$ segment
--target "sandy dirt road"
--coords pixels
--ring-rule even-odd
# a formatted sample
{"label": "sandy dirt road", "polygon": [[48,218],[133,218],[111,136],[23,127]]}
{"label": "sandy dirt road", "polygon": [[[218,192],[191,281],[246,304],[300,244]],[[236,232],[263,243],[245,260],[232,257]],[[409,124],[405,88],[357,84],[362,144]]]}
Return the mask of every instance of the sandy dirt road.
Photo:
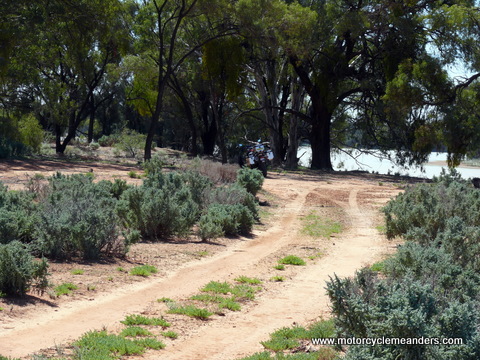
{"label": "sandy dirt road", "polygon": [[[271,174],[263,187],[278,200],[279,207],[274,209],[267,231],[256,230],[252,238],[245,239],[210,257],[187,264],[169,272],[166,276],[119,288],[91,299],[72,302],[58,308],[48,308],[0,329],[0,354],[4,356],[25,357],[46,348],[71,342],[89,330],[105,328],[112,330],[118,329],[119,323],[127,314],[164,311],[156,300],[162,297],[177,299],[186,298],[198,292],[198,289],[210,281],[230,281],[241,275],[261,278],[265,283],[264,289],[253,302],[239,312],[230,312],[207,321],[186,325],[181,332],[181,336],[161,351],[149,351],[141,359],[234,359],[264,350],[259,342],[267,339],[269,334],[279,328],[296,324],[304,324],[329,314],[328,299],[323,288],[331,275],[350,276],[359,268],[377,261],[387,253],[394,251],[395,245],[387,241],[375,228],[382,222],[378,209],[401,190],[387,180],[369,174],[320,174],[314,175]],[[301,233],[303,216],[313,212],[344,223],[344,231],[329,238],[312,238]],[[269,282],[270,278],[279,272],[272,267],[280,256],[291,253],[318,254],[320,249],[323,255],[307,261],[307,266],[297,267],[286,273],[286,281],[279,283]]]}

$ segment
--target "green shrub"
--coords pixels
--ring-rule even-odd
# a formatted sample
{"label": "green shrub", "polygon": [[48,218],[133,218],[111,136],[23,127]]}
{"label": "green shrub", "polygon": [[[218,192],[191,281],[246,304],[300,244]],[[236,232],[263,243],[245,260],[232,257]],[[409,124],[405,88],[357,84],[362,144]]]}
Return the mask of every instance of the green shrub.
{"label": "green shrub", "polygon": [[9,191],[4,185],[0,183],[0,243],[6,244],[14,240],[18,240],[26,243],[31,241],[33,239],[35,230],[38,222],[37,207],[33,200],[35,195],[22,191]]}
{"label": "green shrub", "polygon": [[35,262],[33,257],[25,246],[25,245],[17,241],[13,241],[4,245],[0,244],[0,292],[9,295],[24,295],[29,288],[40,291],[44,291],[48,285],[47,276],[48,263],[44,260]]}
{"label": "green shrub", "polygon": [[18,127],[19,135],[22,143],[26,146],[30,148],[33,152],[37,153],[40,151],[42,142],[44,137],[44,132],[37,118],[32,114],[28,114],[23,117],[19,120]]}
{"label": "green shrub", "polygon": [[78,288],[79,287],[74,284],[70,283],[64,283],[59,285],[54,289],[55,291],[55,295],[58,297],[64,295],[69,295],[71,294],[73,290],[77,290]]}
{"label": "green shrub", "polygon": [[248,192],[255,196],[261,188],[263,184],[264,178],[262,172],[256,169],[242,168],[237,171],[237,183],[241,186],[245,188]]}
{"label": "green shrub", "polygon": [[214,204],[209,207],[207,213],[200,218],[199,225],[199,234],[202,240],[213,239],[225,234],[227,235],[248,234],[253,227],[254,219],[250,211],[244,206],[239,204],[233,205]]}
{"label": "green shrub", "polygon": [[127,243],[119,245],[117,241],[118,234],[117,227],[118,221],[115,212],[115,200],[103,185],[94,184],[91,177],[82,175],[65,176],[58,174],[50,179],[50,185],[48,197],[40,204],[40,220],[42,225],[37,228],[36,233],[37,238],[34,244],[35,249],[42,254],[53,258],[64,259],[79,255],[86,259],[98,259],[101,253],[117,253],[125,251]]}
{"label": "green shrub", "polygon": [[182,174],[174,173],[162,174],[161,172],[148,175],[142,186],[131,188],[125,191],[118,202],[117,211],[123,222],[124,228],[138,229],[144,238],[157,239],[174,235],[182,236],[188,233],[198,217],[199,212],[199,208],[194,199],[191,188]]}
{"label": "green shrub", "polygon": [[114,134],[110,135],[104,135],[98,139],[98,144],[103,147],[110,147],[116,144],[119,140],[119,135],[117,134]]}
{"label": "green shrub", "polygon": [[129,129],[124,129],[119,135],[116,142],[114,146],[126,153],[127,157],[135,158],[138,154],[144,147],[146,139],[146,135],[138,133],[133,130]]}
{"label": "green shrub", "polygon": [[195,318],[204,320],[210,317],[210,316],[214,314],[208,310],[203,308],[199,308],[193,305],[179,306],[175,304],[171,304],[168,313],[172,314],[176,314],[187,315],[187,316]]}
{"label": "green shrub", "polygon": [[251,194],[244,188],[237,184],[230,184],[232,185],[218,187],[212,190],[208,189],[210,191],[204,192],[202,204],[205,209],[214,204],[232,205],[239,204],[246,206],[249,210],[255,219],[259,219],[258,215],[257,202],[254,196]]}

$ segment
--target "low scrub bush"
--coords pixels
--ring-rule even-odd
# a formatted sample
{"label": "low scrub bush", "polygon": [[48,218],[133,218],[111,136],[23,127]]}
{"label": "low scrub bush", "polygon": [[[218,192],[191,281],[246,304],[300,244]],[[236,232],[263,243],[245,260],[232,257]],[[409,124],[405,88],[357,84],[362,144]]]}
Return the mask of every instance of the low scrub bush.
{"label": "low scrub bush", "polygon": [[193,305],[190,305],[180,306],[176,304],[170,304],[170,308],[168,312],[168,313],[172,314],[176,314],[187,315],[187,316],[199,319],[205,320],[209,318],[209,317],[213,315],[213,313],[208,310],[204,308],[199,308]]}
{"label": "low scrub bush", "polygon": [[261,188],[263,184],[264,178],[262,172],[256,169],[242,168],[237,171],[237,183],[241,186],[245,188],[248,192],[255,196]]}
{"label": "low scrub bush", "polygon": [[117,212],[122,221],[125,228],[135,229],[139,230],[143,238],[152,239],[157,239],[174,235],[184,235],[188,233],[197,219],[199,212],[199,207],[195,201],[190,188],[182,175],[175,173],[157,173],[147,177],[144,181],[143,185],[126,190],[122,195],[117,206]]}
{"label": "low scrub bush", "polygon": [[142,266],[133,267],[135,268],[131,269],[130,274],[136,276],[140,276],[147,277],[154,273],[157,273],[158,271],[156,268],[156,267],[149,265],[140,265]]}
{"label": "low scrub bush", "polygon": [[246,206],[255,219],[259,219],[258,213],[257,202],[254,196],[245,189],[237,184],[232,184],[227,186],[221,186],[213,189],[209,189],[203,193],[203,198],[202,203],[204,209],[214,204],[232,205],[239,204]]}
{"label": "low scrub bush", "polygon": [[117,241],[118,233],[117,225],[118,221],[115,212],[115,201],[108,189],[100,184],[94,184],[90,176],[79,175],[65,176],[59,174],[50,179],[50,189],[47,197],[40,205],[40,221],[42,225],[36,228],[36,239],[33,247],[41,254],[58,259],[65,259],[79,255],[86,259],[98,259],[102,253],[119,253],[128,247],[124,244],[120,245]]}
{"label": "low scrub bush", "polygon": [[208,209],[205,215],[200,218],[199,225],[199,234],[203,241],[204,240],[213,239],[225,235],[236,235],[241,234],[246,235],[251,231],[254,222],[254,218],[248,208],[240,204],[235,205],[213,204]]}
{"label": "low scrub bush", "polygon": [[46,289],[48,285],[47,277],[48,263],[44,260],[36,262],[25,245],[17,241],[13,241],[4,245],[0,244],[0,293],[11,295],[24,295],[30,289],[42,292]]}
{"label": "low scrub bush", "polygon": [[138,133],[133,130],[129,129],[124,129],[118,136],[116,141],[113,146],[125,152],[127,157],[135,158],[144,147],[146,139],[146,135]]}
{"label": "low scrub bush", "polygon": [[0,183],[0,244],[5,244],[15,240],[27,243],[33,239],[36,226],[38,221],[37,206],[33,201],[34,195],[24,191],[8,191],[7,187]]}

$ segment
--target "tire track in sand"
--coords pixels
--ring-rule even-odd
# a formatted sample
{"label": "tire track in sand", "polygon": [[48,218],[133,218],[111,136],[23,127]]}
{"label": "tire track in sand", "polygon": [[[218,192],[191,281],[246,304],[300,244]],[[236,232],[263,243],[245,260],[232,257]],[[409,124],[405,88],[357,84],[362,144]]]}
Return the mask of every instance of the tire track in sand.
{"label": "tire track in sand", "polygon": [[[273,293],[268,293],[259,300],[257,305],[247,313],[231,313],[223,320],[216,321],[198,330],[194,336],[182,342],[177,342],[162,352],[161,358],[167,360],[220,360],[240,358],[264,350],[260,342],[268,339],[270,333],[282,327],[290,326],[294,323],[305,324],[322,316],[328,316],[329,310],[329,300],[325,290],[326,281],[335,274],[340,277],[352,276],[357,269],[377,259],[385,250],[386,243],[376,230],[371,228],[373,213],[367,210],[360,208],[357,201],[358,189],[353,189],[349,192],[348,203],[338,201],[347,213],[352,225],[342,234],[336,237],[335,245],[328,255],[317,263],[306,267],[300,271],[294,279],[286,283],[286,287],[280,296]],[[160,354],[152,353],[142,358],[148,360],[156,360]]]}

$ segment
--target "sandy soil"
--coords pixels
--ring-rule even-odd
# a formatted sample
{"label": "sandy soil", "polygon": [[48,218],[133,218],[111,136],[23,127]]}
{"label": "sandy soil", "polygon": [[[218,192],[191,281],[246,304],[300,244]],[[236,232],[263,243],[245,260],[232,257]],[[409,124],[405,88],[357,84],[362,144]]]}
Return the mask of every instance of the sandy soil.
{"label": "sandy soil", "polygon": [[[111,332],[119,331],[123,325],[119,323],[126,315],[142,313],[151,316],[162,316],[172,324],[171,329],[180,335],[176,340],[161,338],[168,346],[163,350],[146,352],[141,359],[234,359],[264,350],[259,341],[267,340],[270,333],[281,327],[307,323],[329,315],[329,305],[324,283],[333,275],[350,276],[359,268],[373,263],[395,250],[396,244],[388,241],[376,228],[383,223],[378,209],[400,191],[399,181],[389,177],[359,173],[307,173],[271,173],[266,180],[259,198],[269,206],[262,206],[263,219],[250,238],[221,239],[211,243],[202,243],[195,237],[162,243],[135,245],[126,258],[96,263],[75,262],[51,265],[52,283],[73,282],[80,287],[73,295],[56,298],[50,294],[30,294],[24,299],[0,299],[0,355],[22,358],[34,353],[59,356],[72,350],[69,344],[87,331],[105,328]],[[242,275],[262,279],[262,290],[253,301],[242,304],[242,311],[214,315],[207,321],[196,320],[180,315],[167,314],[167,306],[156,300],[165,297],[180,302],[199,292],[200,288],[212,280],[233,282],[235,278]],[[328,238],[307,236],[300,231],[304,225],[302,218],[312,212],[344,224],[344,231]],[[12,185],[25,182],[27,171],[44,172],[54,171],[57,164],[36,163],[33,170],[18,162],[14,166],[0,163],[1,179]],[[135,165],[88,164],[81,172],[93,168],[97,176],[128,178],[127,174]],[[138,264],[156,265],[160,272],[144,280],[130,275],[128,270]],[[289,266],[283,271],[273,269],[279,258],[291,254],[299,256],[308,261],[306,266]],[[284,276],[285,282],[275,282],[270,279],[278,275]],[[83,269],[83,275],[72,275],[72,269]]]}

